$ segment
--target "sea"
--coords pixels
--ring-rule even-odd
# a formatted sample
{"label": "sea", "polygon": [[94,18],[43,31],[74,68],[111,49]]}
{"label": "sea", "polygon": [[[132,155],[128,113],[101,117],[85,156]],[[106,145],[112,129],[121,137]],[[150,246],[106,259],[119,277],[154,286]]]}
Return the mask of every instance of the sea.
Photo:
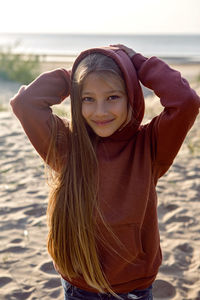
{"label": "sea", "polygon": [[139,52],[149,57],[154,55],[163,58],[174,60],[178,60],[200,62],[200,35],[196,35],[190,34],[186,35],[182,34],[181,35],[139,34],[62,34],[57,34],[19,33],[0,33],[0,49],[12,49],[12,51],[16,53],[44,55],[49,56],[50,60],[59,60],[67,56],[75,57],[83,50],[94,47],[105,46],[112,44],[124,44],[132,48],[137,52]]}

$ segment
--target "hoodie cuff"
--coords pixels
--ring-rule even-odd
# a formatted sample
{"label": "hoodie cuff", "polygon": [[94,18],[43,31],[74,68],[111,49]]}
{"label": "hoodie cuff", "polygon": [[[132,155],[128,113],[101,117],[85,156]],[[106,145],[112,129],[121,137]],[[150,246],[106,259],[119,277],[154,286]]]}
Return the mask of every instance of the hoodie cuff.
{"label": "hoodie cuff", "polygon": [[139,53],[137,53],[131,57],[131,60],[136,70],[139,70],[142,64],[147,60],[149,59],[146,57],[145,57]]}

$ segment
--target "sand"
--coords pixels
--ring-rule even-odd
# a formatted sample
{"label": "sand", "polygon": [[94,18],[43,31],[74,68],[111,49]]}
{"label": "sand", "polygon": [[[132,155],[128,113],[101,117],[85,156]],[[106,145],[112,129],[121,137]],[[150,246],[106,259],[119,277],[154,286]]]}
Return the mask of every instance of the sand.
{"label": "sand", "polygon": [[[46,248],[47,227],[46,222],[46,213],[48,189],[45,180],[43,163],[29,142],[17,120],[7,105],[9,98],[19,89],[19,84],[0,80],[0,103],[8,110],[0,112],[0,239],[0,299],[27,299],[32,300],[63,299],[63,293],[59,276],[54,269]],[[200,160],[200,116],[196,122],[185,141],[172,167],[159,182],[157,187],[158,195],[158,215],[160,227],[161,243],[163,254],[163,262],[153,288],[154,300],[165,299],[182,300],[186,299],[195,300],[200,299]],[[200,84],[195,79],[200,72],[200,65],[190,65],[176,65],[200,95]],[[161,110],[156,97],[146,90],[145,90],[147,111],[145,122]],[[48,67],[43,65],[44,69],[51,69],[60,65],[52,64]]]}

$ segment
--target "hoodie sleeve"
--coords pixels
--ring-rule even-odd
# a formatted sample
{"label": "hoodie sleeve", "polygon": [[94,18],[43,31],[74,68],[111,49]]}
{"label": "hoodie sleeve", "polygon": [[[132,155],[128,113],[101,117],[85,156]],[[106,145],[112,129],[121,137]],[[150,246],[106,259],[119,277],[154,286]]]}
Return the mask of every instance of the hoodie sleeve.
{"label": "hoodie sleeve", "polygon": [[21,124],[29,139],[41,157],[45,160],[47,154],[52,131],[52,126],[53,120],[57,125],[57,129],[58,131],[67,135],[67,127],[59,117],[52,114],[51,106],[60,103],[69,95],[70,85],[70,75],[65,69],[57,69],[52,71],[43,73],[30,84],[31,85],[21,87],[17,94],[10,101],[13,111],[21,123]]}
{"label": "hoodie sleeve", "polygon": [[154,153],[154,167],[155,177],[158,178],[163,175],[172,163],[182,144],[188,132],[192,126],[198,114],[200,105],[200,99],[194,90],[190,88],[188,82],[183,78],[181,76],[180,72],[174,70],[161,60],[155,57],[148,59],[139,54],[137,54],[132,57],[132,61],[137,71],[138,77],[142,84],[154,91],[156,95],[160,98],[161,103],[164,108],[161,114],[152,120],[150,126],[152,129],[152,138]]}

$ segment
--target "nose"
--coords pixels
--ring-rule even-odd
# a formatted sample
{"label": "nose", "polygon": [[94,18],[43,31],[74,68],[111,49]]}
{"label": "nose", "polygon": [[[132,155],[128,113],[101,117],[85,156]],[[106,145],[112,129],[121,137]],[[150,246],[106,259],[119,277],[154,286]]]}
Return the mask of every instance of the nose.
{"label": "nose", "polygon": [[101,102],[97,102],[95,110],[95,115],[99,117],[101,117],[107,114],[107,108],[105,103],[103,102],[105,101],[99,101]]}

